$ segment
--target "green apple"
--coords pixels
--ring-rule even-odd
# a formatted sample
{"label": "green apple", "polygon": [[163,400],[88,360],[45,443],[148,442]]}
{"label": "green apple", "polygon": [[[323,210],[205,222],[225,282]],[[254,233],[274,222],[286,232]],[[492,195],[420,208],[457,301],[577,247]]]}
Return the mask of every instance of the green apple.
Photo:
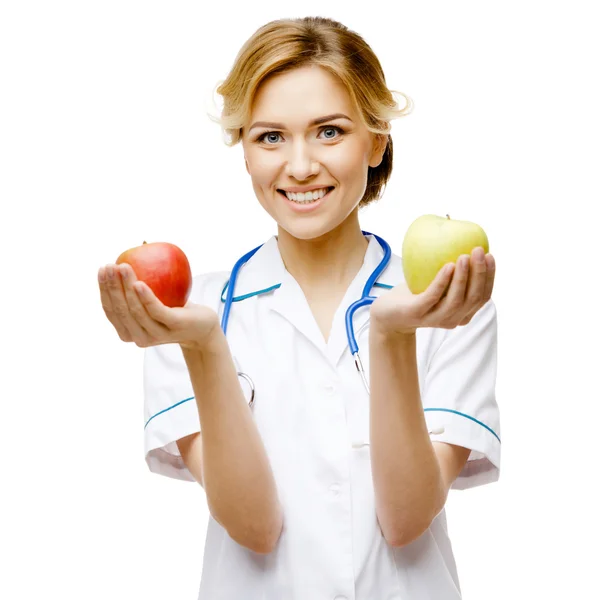
{"label": "green apple", "polygon": [[489,252],[488,238],[484,230],[477,223],[450,219],[449,215],[442,217],[435,215],[423,215],[415,220],[408,229],[403,240],[402,251],[403,270],[407,286],[413,294],[422,293],[434,279],[441,268],[447,263],[456,261],[461,254],[470,254],[475,247],[483,247],[485,254]]}

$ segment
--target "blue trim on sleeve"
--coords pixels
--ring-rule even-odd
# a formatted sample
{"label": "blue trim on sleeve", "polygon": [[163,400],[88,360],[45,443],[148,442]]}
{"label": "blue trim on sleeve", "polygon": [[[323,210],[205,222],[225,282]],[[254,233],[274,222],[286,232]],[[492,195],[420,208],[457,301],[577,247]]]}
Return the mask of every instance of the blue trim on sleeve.
{"label": "blue trim on sleeve", "polygon": [[[282,283],[279,283],[268,288],[233,298],[231,302],[238,302],[257,295],[271,291],[280,287]],[[228,280],[222,291],[221,296],[221,300],[224,304],[225,300],[224,295],[227,288],[229,284]]]}
{"label": "blue trim on sleeve", "polygon": [[157,413],[148,419],[148,420],[145,425],[144,428],[145,429],[152,419],[178,406],[195,398],[195,396],[191,397],[183,400]]}
{"label": "blue trim on sleeve", "polygon": [[453,413],[467,418],[482,426],[494,435],[497,439],[500,444],[501,441],[497,434],[488,426],[471,416],[451,409],[441,408],[425,408],[424,410],[425,412],[429,411],[433,411],[446,412]]}

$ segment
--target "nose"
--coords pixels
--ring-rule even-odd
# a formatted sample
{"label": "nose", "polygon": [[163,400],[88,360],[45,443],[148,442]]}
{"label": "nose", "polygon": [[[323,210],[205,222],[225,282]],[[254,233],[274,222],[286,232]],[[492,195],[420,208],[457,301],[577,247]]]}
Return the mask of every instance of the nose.
{"label": "nose", "polygon": [[311,176],[318,174],[320,168],[319,163],[310,156],[310,153],[304,144],[298,144],[291,150],[291,155],[287,161],[285,167],[285,173],[289,176],[301,181],[307,179]]}

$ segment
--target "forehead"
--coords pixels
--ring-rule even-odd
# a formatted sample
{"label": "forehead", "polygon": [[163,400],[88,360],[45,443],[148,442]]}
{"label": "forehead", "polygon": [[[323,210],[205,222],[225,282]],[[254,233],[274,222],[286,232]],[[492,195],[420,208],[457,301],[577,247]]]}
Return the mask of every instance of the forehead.
{"label": "forehead", "polygon": [[324,115],[336,113],[343,113],[354,119],[357,113],[350,96],[345,86],[337,77],[321,67],[311,66],[299,68],[270,77],[260,85],[253,101],[251,113],[251,121],[260,120],[280,121],[289,124],[305,124],[313,119]]}

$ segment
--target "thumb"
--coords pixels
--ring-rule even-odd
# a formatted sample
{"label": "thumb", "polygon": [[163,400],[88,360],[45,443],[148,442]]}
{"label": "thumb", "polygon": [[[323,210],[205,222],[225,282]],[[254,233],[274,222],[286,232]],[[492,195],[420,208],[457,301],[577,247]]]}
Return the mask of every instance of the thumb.
{"label": "thumb", "polygon": [[428,311],[430,310],[440,301],[447,290],[452,278],[455,268],[455,263],[448,263],[438,271],[435,278],[429,285],[426,290],[419,295],[422,300],[422,306]]}
{"label": "thumb", "polygon": [[189,300],[185,303],[184,308],[192,308],[198,305],[190,300]]}

